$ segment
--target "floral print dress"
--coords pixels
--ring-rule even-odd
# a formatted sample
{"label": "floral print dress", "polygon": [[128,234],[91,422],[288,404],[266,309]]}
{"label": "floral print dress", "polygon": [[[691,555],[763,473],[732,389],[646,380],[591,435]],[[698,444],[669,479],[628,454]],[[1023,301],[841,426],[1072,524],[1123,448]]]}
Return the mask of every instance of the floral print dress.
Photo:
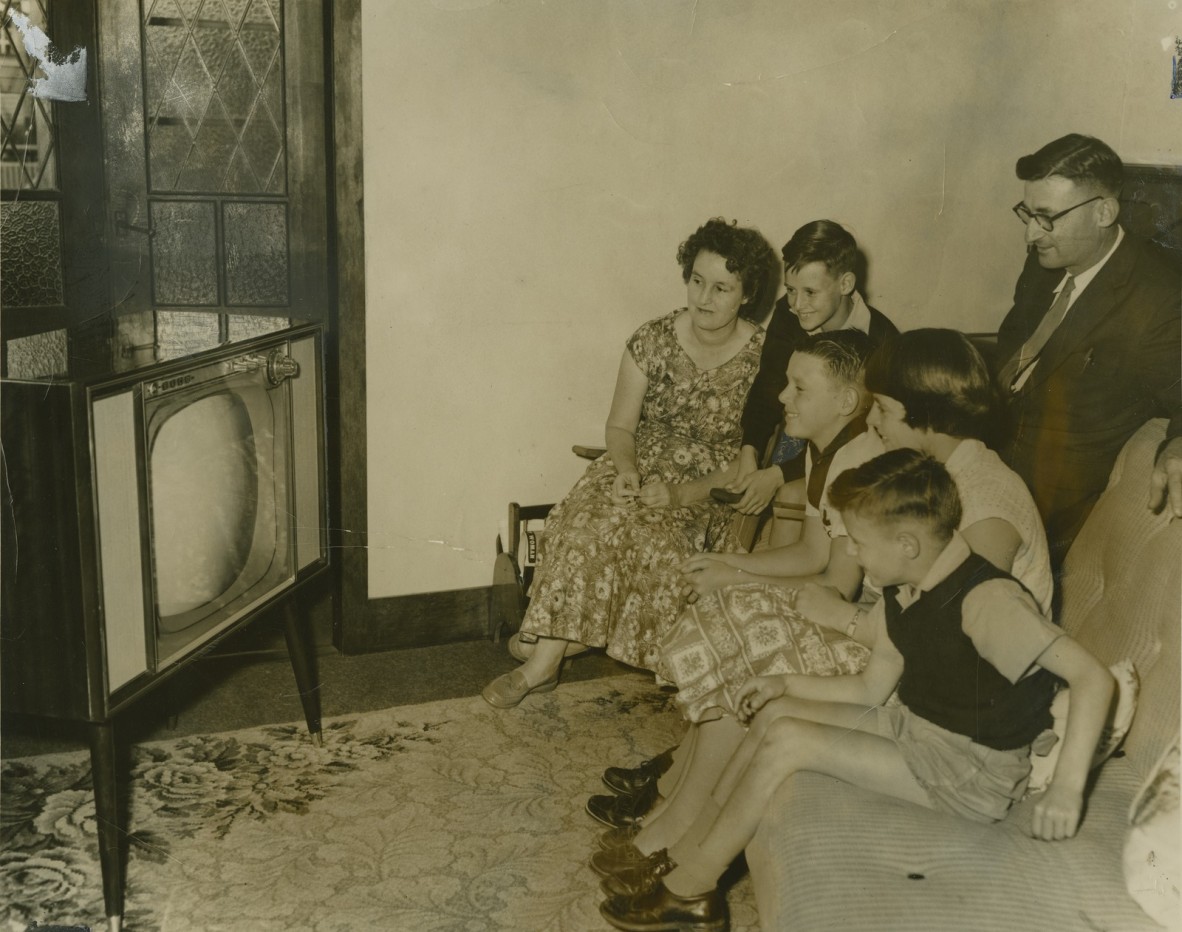
{"label": "floral print dress", "polygon": [[[648,508],[635,501],[619,507],[610,500],[617,471],[608,453],[590,465],[584,475],[547,517],[528,607],[521,628],[523,634],[562,638],[605,649],[619,661],[665,674],[659,669],[661,637],[676,619],[684,603],[678,565],[695,552],[737,550],[732,507],[709,499],[679,508]],[[642,325],[627,342],[627,349],[649,382],[635,436],[637,466],[643,483],[654,479],[675,483],[697,479],[733,461],[741,442],[740,415],[759,364],[764,335],[760,328],[729,361],[713,369],[700,369],[681,347],[673,325],[683,309]]]}

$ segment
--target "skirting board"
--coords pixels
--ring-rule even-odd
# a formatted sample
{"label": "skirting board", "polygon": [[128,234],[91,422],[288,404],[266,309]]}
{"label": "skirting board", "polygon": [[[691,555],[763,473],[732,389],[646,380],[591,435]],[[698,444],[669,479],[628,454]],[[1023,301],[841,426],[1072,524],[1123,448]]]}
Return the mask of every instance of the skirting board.
{"label": "skirting board", "polygon": [[347,624],[342,626],[340,648],[346,654],[364,653],[402,648],[422,647],[488,638],[490,608],[493,586],[478,587],[371,599],[352,606]]}

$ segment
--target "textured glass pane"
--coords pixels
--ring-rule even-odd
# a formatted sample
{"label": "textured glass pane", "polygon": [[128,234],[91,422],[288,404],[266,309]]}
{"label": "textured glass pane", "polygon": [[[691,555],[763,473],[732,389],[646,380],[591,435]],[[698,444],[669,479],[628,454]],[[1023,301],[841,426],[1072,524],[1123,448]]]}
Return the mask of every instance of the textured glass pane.
{"label": "textured glass pane", "polygon": [[56,190],[57,182],[54,121],[52,105],[30,94],[31,83],[37,75],[37,66],[25,49],[20,29],[9,15],[10,9],[27,17],[29,26],[46,29],[45,3],[26,0],[20,4],[0,3],[0,187],[9,190]]}
{"label": "textured glass pane", "polygon": [[154,231],[151,242],[154,282],[154,300],[157,305],[218,305],[217,255],[214,204],[210,202],[152,202],[151,207],[151,224]]}
{"label": "textured glass pane", "polygon": [[33,379],[68,375],[66,330],[56,330],[6,341],[7,376],[12,379]]}
{"label": "textured glass pane", "polygon": [[17,201],[0,203],[0,303],[5,307],[22,307],[63,304],[63,299],[59,206],[56,201]]}
{"label": "textured glass pane", "polygon": [[227,316],[228,326],[228,337],[231,342],[236,342],[284,329],[290,325],[290,320],[286,318],[257,315],[247,315],[231,314]]}
{"label": "textured glass pane", "polygon": [[236,193],[282,193],[286,119],[281,109],[282,41],[279,4],[260,0],[153,0],[145,13],[148,142],[152,191],[190,191]]}
{"label": "textured glass pane", "polygon": [[157,359],[161,361],[183,357],[209,349],[219,344],[219,318],[217,314],[205,312],[159,311],[156,318]]}
{"label": "textured glass pane", "polygon": [[286,207],[282,204],[252,203],[229,203],[224,206],[224,228],[226,255],[227,305],[286,305],[288,301],[288,267]]}

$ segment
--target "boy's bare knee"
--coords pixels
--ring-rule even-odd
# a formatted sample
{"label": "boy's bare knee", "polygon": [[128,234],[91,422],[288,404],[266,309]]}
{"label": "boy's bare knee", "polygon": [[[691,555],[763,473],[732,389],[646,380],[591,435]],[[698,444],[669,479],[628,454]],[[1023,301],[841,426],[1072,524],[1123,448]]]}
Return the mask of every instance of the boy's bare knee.
{"label": "boy's bare knee", "polygon": [[805,726],[800,720],[787,716],[781,716],[766,723],[759,750],[764,756],[777,761],[782,761],[799,753],[805,740]]}
{"label": "boy's bare knee", "polygon": [[791,716],[794,703],[790,698],[779,698],[768,702],[756,715],[752,720],[748,730],[758,738],[762,738],[770,724],[785,717]]}

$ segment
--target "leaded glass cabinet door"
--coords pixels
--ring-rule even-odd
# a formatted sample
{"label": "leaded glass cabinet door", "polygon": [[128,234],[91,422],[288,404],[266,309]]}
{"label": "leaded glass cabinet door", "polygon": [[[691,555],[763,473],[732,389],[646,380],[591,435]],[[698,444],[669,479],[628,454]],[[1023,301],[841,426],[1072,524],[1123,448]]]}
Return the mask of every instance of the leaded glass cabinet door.
{"label": "leaded glass cabinet door", "polygon": [[103,5],[99,23],[113,298],[118,313],[147,310],[325,319],[327,253],[324,112],[323,9],[319,0],[128,0]]}
{"label": "leaded glass cabinet door", "polygon": [[[6,340],[91,317],[107,305],[105,230],[101,193],[103,189],[99,108],[93,105],[97,71],[93,57],[77,56],[77,84],[86,100],[54,100],[55,88],[45,88],[39,35],[52,39],[56,55],[95,47],[94,5],[86,0],[0,0],[0,303]],[[18,352],[31,348],[18,342]]]}

